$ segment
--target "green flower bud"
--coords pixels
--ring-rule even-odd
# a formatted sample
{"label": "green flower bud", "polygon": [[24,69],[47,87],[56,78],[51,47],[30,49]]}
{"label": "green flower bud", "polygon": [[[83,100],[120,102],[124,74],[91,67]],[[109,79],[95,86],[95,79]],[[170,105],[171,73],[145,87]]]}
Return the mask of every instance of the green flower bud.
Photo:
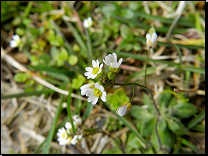
{"label": "green flower bud", "polygon": [[155,33],[156,33],[155,29],[152,25],[152,28],[150,28],[148,33],[152,36],[154,32]]}
{"label": "green flower bud", "polygon": [[116,77],[116,73],[114,72],[110,72],[106,75],[108,75],[108,79],[110,80],[114,80]]}

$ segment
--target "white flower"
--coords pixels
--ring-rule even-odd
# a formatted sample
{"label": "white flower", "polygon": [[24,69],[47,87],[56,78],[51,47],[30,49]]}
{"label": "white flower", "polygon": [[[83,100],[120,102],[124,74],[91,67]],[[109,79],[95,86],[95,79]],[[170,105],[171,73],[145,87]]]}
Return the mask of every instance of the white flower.
{"label": "white flower", "polygon": [[17,35],[13,35],[12,38],[13,40],[10,41],[10,47],[15,48],[13,47],[18,47],[21,41],[19,35],[15,34]]}
{"label": "white flower", "polygon": [[104,87],[98,83],[95,83],[95,87],[91,90],[90,90],[86,93],[87,94],[85,95],[89,97],[87,101],[89,102],[93,102],[92,103],[94,106],[97,102],[99,98],[100,97],[103,102],[106,102],[106,92],[104,91]]}
{"label": "white flower", "polygon": [[71,144],[74,145],[79,141],[82,139],[82,135],[75,135],[73,139],[71,140]]}
{"label": "white flower", "polygon": [[110,54],[107,56],[105,56],[105,61],[103,58],[104,63],[111,68],[115,68],[113,69],[115,70],[112,69],[110,70],[114,70],[112,71],[117,72],[119,71],[115,69],[118,69],[119,68],[122,62],[123,58],[120,58],[118,62],[117,61],[117,57],[116,53],[112,53],[114,54]]}
{"label": "white flower", "polygon": [[118,115],[123,116],[128,113],[131,109],[132,107],[131,103],[127,102],[124,103],[120,106],[118,108],[116,111],[116,112]]}
{"label": "white flower", "polygon": [[68,142],[66,141],[67,139],[67,133],[65,129],[64,128],[63,126],[61,129],[58,129],[58,134],[57,132],[58,139],[56,140],[58,140],[60,145],[64,145]]}
{"label": "white flower", "polygon": [[146,36],[146,43],[148,47],[151,47],[156,43],[157,39],[157,34],[155,33],[154,32],[151,37],[151,34],[147,33]]}
{"label": "white flower", "polygon": [[80,87],[81,91],[81,95],[86,95],[88,91],[93,90],[94,86],[94,84],[86,84]]}
{"label": "white flower", "polygon": [[87,79],[91,78],[93,79],[102,71],[103,63],[102,63],[99,68],[99,63],[98,58],[95,62],[95,60],[92,60],[92,64],[93,68],[91,67],[87,67],[85,68],[87,72],[84,73],[85,76],[87,76]]}
{"label": "white flower", "polygon": [[75,125],[77,125],[77,126],[81,124],[82,122],[82,120],[80,116],[76,115],[75,115],[71,118],[73,118]]}
{"label": "white flower", "polygon": [[87,17],[89,18],[83,20],[83,25],[86,29],[87,28],[91,27],[93,22],[91,17]]}

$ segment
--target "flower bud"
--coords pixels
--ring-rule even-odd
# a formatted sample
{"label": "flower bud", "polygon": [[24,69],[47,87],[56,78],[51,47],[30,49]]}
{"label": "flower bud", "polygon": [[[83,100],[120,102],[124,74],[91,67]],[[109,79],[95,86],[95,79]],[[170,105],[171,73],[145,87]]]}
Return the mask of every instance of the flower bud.
{"label": "flower bud", "polygon": [[131,109],[132,107],[131,103],[128,102],[124,102],[121,106],[120,105],[116,111],[117,114],[121,116],[123,116],[128,113]]}
{"label": "flower bud", "polygon": [[149,47],[154,48],[156,46],[157,36],[156,32],[155,31],[154,27],[152,27],[151,29],[150,27],[149,33],[146,34],[146,45]]}
{"label": "flower bud", "polygon": [[116,76],[116,73],[114,72],[110,72],[106,75],[108,75],[108,79],[110,80],[114,80]]}

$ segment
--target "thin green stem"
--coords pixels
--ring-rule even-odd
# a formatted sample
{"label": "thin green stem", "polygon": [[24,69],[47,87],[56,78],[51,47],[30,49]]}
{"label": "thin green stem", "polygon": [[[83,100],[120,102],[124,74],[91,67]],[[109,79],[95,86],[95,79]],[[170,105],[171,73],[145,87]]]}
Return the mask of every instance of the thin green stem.
{"label": "thin green stem", "polygon": [[131,102],[132,103],[134,96],[134,83],[132,86],[133,92]]}
{"label": "thin green stem", "polygon": [[72,117],[71,110],[70,111],[71,99],[72,87],[70,87],[69,92],[69,94],[67,98],[67,111],[72,127],[72,129],[74,134],[74,136],[76,132],[74,124]]}
{"label": "thin green stem", "polygon": [[85,31],[87,39],[88,51],[88,65],[90,65],[92,60],[92,50],[90,38],[89,33],[87,28],[85,28]]}
{"label": "thin green stem", "polygon": [[33,3],[31,0],[28,4],[22,17],[24,18],[27,17],[32,7]]}
{"label": "thin green stem", "polygon": [[146,85],[146,78],[147,66],[149,56],[150,50],[149,48],[146,60],[145,69],[145,87]]}

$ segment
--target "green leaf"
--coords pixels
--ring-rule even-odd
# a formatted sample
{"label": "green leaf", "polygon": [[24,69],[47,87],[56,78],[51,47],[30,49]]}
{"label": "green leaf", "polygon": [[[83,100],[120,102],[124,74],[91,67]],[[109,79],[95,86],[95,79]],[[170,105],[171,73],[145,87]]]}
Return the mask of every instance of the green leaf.
{"label": "green leaf", "polygon": [[153,105],[152,100],[148,94],[144,93],[142,99],[143,104],[148,106],[148,110],[150,110],[150,112],[154,111],[155,109]]}
{"label": "green leaf", "polygon": [[78,77],[73,79],[72,82],[72,88],[77,89],[78,89],[83,85],[86,80],[85,77],[80,74],[79,76],[78,74]]}
{"label": "green leaf", "polygon": [[26,73],[17,73],[16,75],[15,73],[14,80],[15,81],[19,83],[22,83],[26,81],[28,77]]}
{"label": "green leaf", "polygon": [[114,15],[117,11],[117,6],[116,8],[115,4],[111,3],[108,3],[108,4],[103,7],[102,6],[102,11],[104,15],[108,18],[109,18]]}
{"label": "green leaf", "polygon": [[166,121],[162,116],[159,118],[158,125],[158,129],[161,129],[159,130],[164,131],[166,128],[167,126]]}
{"label": "green leaf", "polygon": [[[172,96],[172,94],[170,93],[165,93],[161,94],[159,101],[159,104],[160,106],[163,102],[166,107],[167,107]],[[171,88],[170,87],[166,87],[164,90],[164,91],[167,90],[171,90]]]}
{"label": "green leaf", "polygon": [[111,103],[110,104],[111,109],[115,110],[122,104],[127,101],[128,102],[130,101],[128,97],[127,95],[126,97],[126,93],[125,90],[124,90],[121,88],[117,89],[114,93],[111,93],[107,94],[106,101],[107,99],[107,103]]}
{"label": "green leaf", "polygon": [[180,121],[176,121],[171,118],[167,118],[169,119],[166,118],[167,124],[168,122],[168,128],[174,133],[178,135],[184,135],[188,130]]}
{"label": "green leaf", "polygon": [[152,118],[148,121],[143,123],[141,131],[141,135],[144,136],[150,136],[154,130],[156,119],[157,118]]}
{"label": "green leaf", "polygon": [[193,115],[198,112],[198,110],[193,104],[189,103],[180,103],[172,107],[172,110],[173,108],[175,113],[173,114],[177,116],[180,118],[188,118],[192,116]]}
{"label": "green leaf", "polygon": [[138,139],[134,133],[129,133],[126,145],[128,146],[126,148],[130,151],[133,149],[138,149],[142,147],[139,141],[138,140]]}
{"label": "green leaf", "polygon": [[75,55],[70,55],[68,59],[68,63],[72,65],[75,65],[78,61],[78,57]]}
{"label": "green leaf", "polygon": [[[173,146],[174,142],[174,135],[167,129],[169,128],[165,128],[163,131],[159,129],[158,130],[158,134],[161,140],[161,142],[164,148],[165,145],[166,147],[167,148],[170,150]],[[153,134],[151,138],[151,143],[152,143],[154,148],[157,150],[158,150],[160,146],[159,145],[158,139],[155,131],[153,131]]]}
{"label": "green leaf", "polygon": [[134,12],[132,10],[128,9],[122,9],[120,15],[121,13],[121,16],[127,19],[132,19],[134,16]]}
{"label": "green leaf", "polygon": [[27,81],[26,82],[24,86],[25,87],[30,87],[34,85],[35,83],[36,82],[32,79]]}
{"label": "green leaf", "polygon": [[42,91],[44,88],[45,87],[41,84],[37,84],[36,91]]}
{"label": "green leaf", "polygon": [[143,108],[143,107],[137,105],[133,105],[131,111],[130,110],[130,115],[136,119],[140,120],[141,121],[148,121],[153,118],[153,114],[150,114],[148,110]]}
{"label": "green leaf", "polygon": [[[133,35],[130,28],[125,24],[121,24],[120,29],[121,36],[123,40],[128,39],[128,40],[132,40],[133,39]],[[128,38],[129,37],[131,38]]]}
{"label": "green leaf", "polygon": [[62,80],[63,82],[68,83],[70,82],[69,78],[65,75],[61,73],[55,72],[47,71],[48,75],[49,75],[59,80]]}
{"label": "green leaf", "polygon": [[129,4],[129,8],[134,11],[136,11],[138,9],[141,4],[140,3],[142,2],[136,1],[130,1]]}

